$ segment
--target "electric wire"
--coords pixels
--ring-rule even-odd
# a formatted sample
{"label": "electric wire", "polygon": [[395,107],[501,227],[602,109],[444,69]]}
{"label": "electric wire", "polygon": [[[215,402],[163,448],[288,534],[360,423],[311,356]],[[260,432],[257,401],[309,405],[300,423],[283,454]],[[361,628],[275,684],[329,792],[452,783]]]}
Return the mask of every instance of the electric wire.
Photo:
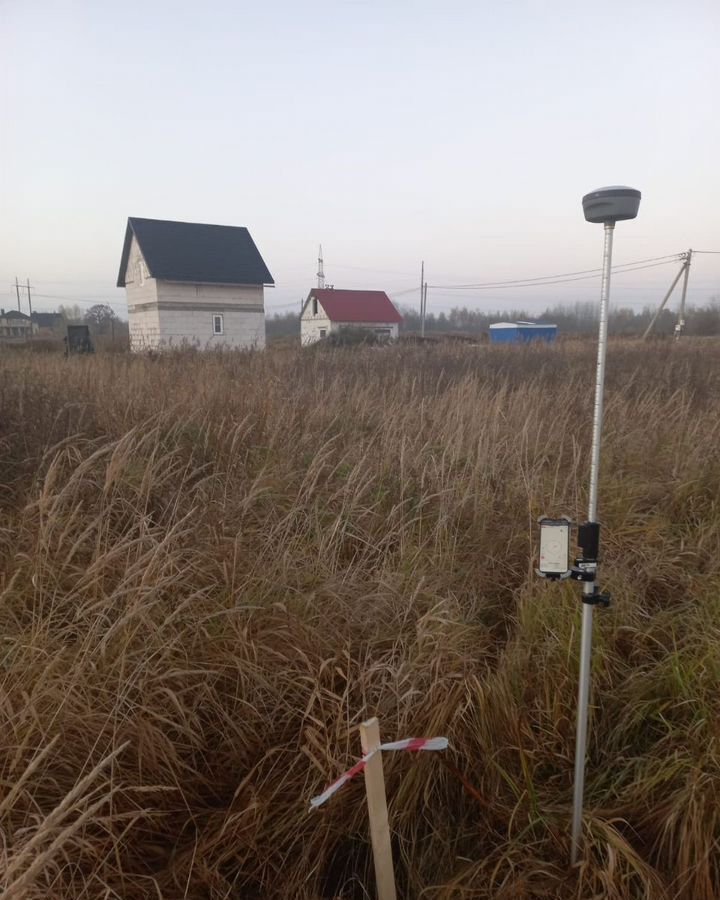
{"label": "electric wire", "polygon": [[419,286],[415,286],[415,287],[402,290],[398,291],[392,291],[388,292],[388,296],[398,297],[412,293],[415,293],[419,291]]}
{"label": "electric wire", "polygon": [[[512,288],[549,286],[602,277],[602,268],[598,268],[529,278],[500,281],[457,284],[429,285],[427,287],[439,291],[454,291],[504,289]],[[673,261],[680,261],[687,255],[686,251],[627,263],[612,267],[613,274],[618,275],[665,265]],[[35,292],[33,296],[39,299],[44,299],[64,301],[69,303],[88,304],[106,303],[110,305],[124,305],[124,301],[114,300],[88,299],[69,296],[47,294]],[[415,293],[420,289],[416,286],[401,290],[388,292],[389,296],[400,297]],[[720,255],[720,250],[693,250],[692,254]],[[285,309],[296,305],[296,302],[273,306],[272,309]],[[344,266],[344,268],[361,268]]]}
{"label": "electric wire", "polygon": [[[603,271],[600,267],[587,270],[581,270],[573,272],[560,273],[544,276],[539,276],[523,279],[506,280],[495,282],[471,283],[452,285],[429,285],[430,287],[448,289],[470,289],[511,285],[519,285],[527,283],[545,282],[551,279],[561,279],[572,276],[579,276]],[[628,267],[665,260],[670,261],[679,259],[685,254],[679,253],[635,261],[611,267],[613,272],[622,270]]]}
{"label": "electric wire", "polygon": [[[594,273],[565,278],[556,278],[552,280],[546,280],[502,282],[462,286],[456,285],[430,285],[427,287],[437,290],[487,290],[550,286],[557,284],[569,283],[584,280],[600,278],[602,274],[601,270]],[[616,275],[620,275],[666,265],[679,260],[679,256],[673,256],[665,260],[645,265],[636,265],[631,268],[617,268],[613,267],[612,272]]]}
{"label": "electric wire", "polygon": [[92,299],[54,295],[33,292],[33,298],[38,298],[58,300],[70,303],[87,303],[92,304],[125,305],[125,301],[115,300]]}

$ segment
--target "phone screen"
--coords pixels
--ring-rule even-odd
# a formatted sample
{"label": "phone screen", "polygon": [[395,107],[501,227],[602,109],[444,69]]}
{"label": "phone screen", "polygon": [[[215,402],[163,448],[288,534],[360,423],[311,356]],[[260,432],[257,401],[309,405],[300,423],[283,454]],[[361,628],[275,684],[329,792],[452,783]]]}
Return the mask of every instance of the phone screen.
{"label": "phone screen", "polygon": [[540,546],[539,571],[545,574],[564,574],[568,569],[570,530],[570,525],[568,521],[547,519],[540,522]]}

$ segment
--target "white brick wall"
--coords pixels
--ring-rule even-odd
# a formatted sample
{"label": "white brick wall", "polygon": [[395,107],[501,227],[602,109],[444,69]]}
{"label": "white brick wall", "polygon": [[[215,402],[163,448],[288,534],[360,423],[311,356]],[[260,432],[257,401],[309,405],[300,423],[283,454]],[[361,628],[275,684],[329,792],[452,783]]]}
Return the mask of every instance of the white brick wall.
{"label": "white brick wall", "polygon": [[157,284],[155,279],[146,275],[147,267],[141,271],[139,267],[144,261],[138,243],[133,235],[129,253],[128,264],[125,275],[126,285],[126,297],[128,305],[128,318],[131,349],[135,351],[157,347],[159,340],[159,318],[156,306],[157,296]]}
{"label": "white brick wall", "polygon": [[[265,348],[264,286],[193,284],[172,282],[146,277],[140,278],[138,264],[143,262],[139,247],[133,237],[130,251],[126,282],[131,350],[158,349],[162,347],[190,345],[200,348],[208,348],[220,346],[231,348]],[[223,318],[223,335],[213,334],[213,314],[221,314]]]}
{"label": "white brick wall", "polygon": [[159,316],[157,308],[132,312],[128,310],[129,330],[131,351],[139,351],[150,349],[155,349],[159,346],[160,338]]}
{"label": "white brick wall", "polygon": [[188,304],[194,307],[201,306],[231,306],[235,308],[240,308],[244,306],[255,308],[262,307],[264,312],[264,290],[262,285],[222,285],[185,283],[160,280],[157,289],[157,299],[161,304]]}
{"label": "white brick wall", "polygon": [[[160,322],[161,344],[165,346],[177,347],[190,344],[200,349],[211,349],[216,347],[235,348],[253,348],[262,349],[265,345],[265,323],[264,312],[218,309],[208,306],[208,310],[195,308],[185,310],[161,308],[159,312]],[[213,334],[213,314],[221,314],[223,318],[223,335]]]}
{"label": "white brick wall", "polygon": [[321,339],[320,331],[324,328],[326,335],[329,334],[332,328],[332,324],[327,316],[324,313],[320,315],[301,318],[301,345],[309,345]]}

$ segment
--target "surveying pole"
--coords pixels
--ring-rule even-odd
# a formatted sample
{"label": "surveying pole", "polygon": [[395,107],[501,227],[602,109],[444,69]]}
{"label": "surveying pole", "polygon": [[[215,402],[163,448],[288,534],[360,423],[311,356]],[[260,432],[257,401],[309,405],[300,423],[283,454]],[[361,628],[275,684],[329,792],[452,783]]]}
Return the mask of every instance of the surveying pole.
{"label": "surveying pole", "polygon": [[600,453],[603,413],[603,402],[613,238],[615,222],[636,218],[641,197],[640,191],[628,187],[614,186],[593,191],[583,197],[583,207],[586,220],[592,223],[602,223],[604,227],[603,267],[601,285],[600,314],[593,421],[588,514],[588,521],[578,527],[578,544],[582,554],[578,559],[570,576],[583,583],[583,603],[576,739],[572,832],[572,864],[577,862],[581,845],[581,839],[591,662],[593,611],[595,605],[609,606],[610,595],[599,593],[596,586],[600,525],[596,520],[597,511]]}
{"label": "surveying pole", "polygon": [[603,415],[603,401],[607,340],[610,285],[614,228],[617,221],[633,219],[637,216],[641,195],[637,190],[620,185],[596,190],[584,196],[582,202],[586,221],[604,225],[604,240],[598,345],[591,447],[588,520],[578,526],[577,543],[581,553],[568,568],[569,545],[571,520],[566,516],[540,519],[540,545],[538,575],[555,580],[569,578],[583,583],[582,618],[575,754],[571,861],[573,865],[578,861],[581,843],[592,645],[593,608],[598,605],[609,606],[610,595],[599,591],[596,585],[599,554],[600,526],[597,516],[600,452]]}

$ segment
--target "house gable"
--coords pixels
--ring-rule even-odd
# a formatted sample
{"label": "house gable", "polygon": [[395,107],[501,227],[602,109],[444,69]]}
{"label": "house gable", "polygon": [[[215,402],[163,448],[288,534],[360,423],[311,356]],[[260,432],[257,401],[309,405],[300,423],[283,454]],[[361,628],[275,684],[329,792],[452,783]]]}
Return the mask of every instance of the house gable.
{"label": "house gable", "polygon": [[[311,291],[304,303],[301,313],[301,320],[303,319],[311,321],[317,319],[326,319],[329,321],[330,319],[322,304],[315,296],[314,292]],[[312,303],[313,299],[316,299],[317,305],[317,313],[314,312]]]}
{"label": "house gable", "polygon": [[[123,251],[123,262],[120,274],[118,280],[118,286],[124,286],[129,289],[142,287],[146,279],[151,277],[148,267],[139,244],[134,235],[130,233],[127,252]],[[122,285],[119,284],[122,279]]]}

